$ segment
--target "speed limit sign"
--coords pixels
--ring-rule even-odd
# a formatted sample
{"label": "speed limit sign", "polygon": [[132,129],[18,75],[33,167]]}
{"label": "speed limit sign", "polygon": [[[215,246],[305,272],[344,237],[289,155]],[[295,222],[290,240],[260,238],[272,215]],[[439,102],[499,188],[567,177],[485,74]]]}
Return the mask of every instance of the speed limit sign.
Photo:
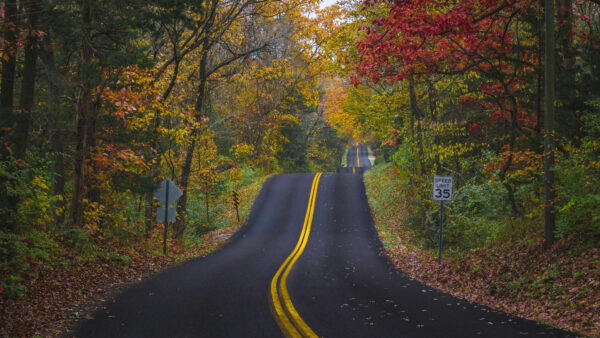
{"label": "speed limit sign", "polygon": [[444,201],[452,201],[453,176],[439,176],[435,175],[433,183],[433,194],[432,198],[436,201],[440,201],[440,219],[439,242],[438,263],[441,267],[442,259],[443,230],[444,216]]}
{"label": "speed limit sign", "polygon": [[438,201],[451,201],[452,197],[453,177],[451,176],[434,176],[433,187],[433,200]]}

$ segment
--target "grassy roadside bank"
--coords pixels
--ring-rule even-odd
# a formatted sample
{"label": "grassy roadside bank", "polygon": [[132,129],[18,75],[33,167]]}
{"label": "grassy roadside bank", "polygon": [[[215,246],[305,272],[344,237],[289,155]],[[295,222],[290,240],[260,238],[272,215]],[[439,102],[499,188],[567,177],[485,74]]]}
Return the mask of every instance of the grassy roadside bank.
{"label": "grassy roadside bank", "polygon": [[65,252],[62,266],[39,267],[35,278],[26,283],[27,292],[17,298],[0,298],[0,337],[62,336],[76,325],[79,318],[87,318],[107,300],[117,295],[127,287],[159,272],[165,268],[184,261],[205,255],[219,248],[235,233],[244,222],[250,211],[254,199],[260,190],[263,183],[269,176],[263,176],[238,190],[240,197],[240,224],[237,224],[235,211],[228,196],[224,196],[216,203],[222,203],[223,207],[214,217],[219,218],[221,226],[204,234],[193,241],[194,245],[187,245],[184,250],[172,243],[169,244],[169,256],[162,257],[162,242],[156,239],[162,238],[162,228],[157,228],[150,239],[140,239],[144,248],[134,248],[127,252],[120,251],[116,248],[99,259],[80,260],[76,252]]}
{"label": "grassy roadside bank", "polygon": [[423,247],[423,242],[409,226],[411,207],[410,193],[401,172],[388,163],[376,166],[364,176],[366,189],[376,226],[387,254],[397,267],[421,282],[459,297],[487,305],[493,308],[592,337],[600,337],[600,250],[596,247],[589,247],[563,239],[547,251],[542,250],[542,233],[533,226],[525,241],[519,236],[506,236],[488,245],[470,250],[445,261],[439,270],[437,262],[437,254]]}

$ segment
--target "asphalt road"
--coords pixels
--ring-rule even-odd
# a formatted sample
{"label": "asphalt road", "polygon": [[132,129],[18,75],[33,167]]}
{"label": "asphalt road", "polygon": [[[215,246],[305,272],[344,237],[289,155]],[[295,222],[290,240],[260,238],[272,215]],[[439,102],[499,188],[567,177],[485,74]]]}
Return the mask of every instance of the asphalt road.
{"label": "asphalt road", "polygon": [[[512,317],[433,290],[411,279],[391,265],[385,256],[381,255],[382,246],[373,225],[361,175],[329,173],[321,176],[313,174],[286,174],[274,176],[266,182],[255,202],[247,222],[225,246],[207,257],[196,259],[169,269],[130,288],[94,315],[94,319],[82,322],[75,335],[81,337],[280,337],[296,333],[313,334],[325,337],[525,337],[543,334],[547,337],[569,335],[526,320]],[[360,165],[368,163],[362,157],[363,146],[359,152]]]}
{"label": "asphalt road", "polygon": [[341,168],[338,171],[338,173],[363,173],[367,170],[371,168],[371,164],[368,155],[368,147],[364,145],[360,145],[358,146],[353,146],[348,149],[348,152],[346,157],[347,161],[347,167]]}

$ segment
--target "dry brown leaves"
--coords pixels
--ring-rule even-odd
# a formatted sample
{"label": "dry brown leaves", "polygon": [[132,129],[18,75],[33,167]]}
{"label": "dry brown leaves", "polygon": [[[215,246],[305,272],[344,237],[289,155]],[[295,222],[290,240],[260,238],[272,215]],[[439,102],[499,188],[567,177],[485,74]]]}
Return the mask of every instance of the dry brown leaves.
{"label": "dry brown leaves", "polygon": [[182,261],[204,255],[216,249],[226,242],[237,229],[235,226],[212,231],[203,236],[203,247],[165,257],[155,255],[148,253],[138,253],[133,255],[130,263],[117,262],[104,259],[91,262],[76,263],[64,268],[40,268],[35,279],[26,283],[28,291],[18,299],[8,299],[0,297],[0,337],[62,336],[74,328],[79,318],[89,317],[104,301],[117,295],[128,286],[152,275],[166,267]]}
{"label": "dry brown leaves", "polygon": [[[600,337],[600,245],[587,247],[579,243],[562,240],[549,250],[542,250],[543,233],[528,233],[529,240],[523,242],[523,236],[509,239],[486,248],[475,250],[458,259],[445,261],[440,269],[437,262],[437,257],[417,247],[403,221],[407,218],[412,209],[403,192],[401,173],[392,167],[388,172],[365,179],[372,209],[378,209],[373,214],[378,232],[387,249],[386,253],[396,266],[412,277],[430,286],[464,299],[476,302],[519,316],[592,337]],[[372,197],[384,195],[389,199]],[[394,203],[389,205],[385,204],[386,199]]]}
{"label": "dry brown leaves", "polygon": [[533,320],[591,337],[600,337],[600,248],[585,248],[573,249],[572,243],[560,242],[550,250],[544,251],[541,247],[541,240],[533,244],[519,244],[504,243],[474,251],[461,258],[445,262],[439,267],[436,257],[415,247],[410,241],[409,233],[400,227],[395,231],[399,239],[386,253],[397,267],[412,277],[430,286],[464,299],[482,304],[521,317]]}

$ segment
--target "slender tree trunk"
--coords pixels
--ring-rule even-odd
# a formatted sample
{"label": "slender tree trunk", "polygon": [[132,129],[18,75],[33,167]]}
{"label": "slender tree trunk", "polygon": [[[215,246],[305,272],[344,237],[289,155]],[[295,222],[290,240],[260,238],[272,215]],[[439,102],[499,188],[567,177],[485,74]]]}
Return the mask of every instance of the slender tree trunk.
{"label": "slender tree trunk", "polygon": [[95,163],[92,160],[93,154],[96,150],[97,144],[97,135],[96,131],[97,127],[97,117],[96,112],[99,111],[101,104],[100,98],[96,96],[96,99],[91,102],[90,110],[88,112],[87,142],[86,149],[86,167],[88,167],[85,172],[85,182],[86,186],[84,190],[87,201],[92,202],[99,203],[101,198],[101,190],[99,187],[100,182],[93,175]]}
{"label": "slender tree trunk", "polygon": [[426,173],[424,161],[424,156],[423,141],[421,121],[421,113],[418,104],[415,91],[415,85],[414,76],[409,76],[409,89],[410,103],[412,114],[415,118],[417,123],[417,140],[419,153],[419,157],[420,171],[421,177],[424,177]]}
{"label": "slender tree trunk", "polygon": [[575,71],[575,51],[573,45],[573,31],[572,27],[573,23],[573,0],[559,0],[560,9],[559,10],[558,17],[561,24],[559,35],[560,43],[562,51],[561,56],[561,62],[568,73],[564,74],[574,81],[576,74],[571,72]]}
{"label": "slender tree trunk", "polygon": [[[0,89],[0,142],[0,160],[6,161],[10,159],[11,150],[14,150],[14,144],[11,140],[14,126],[14,110],[13,112],[16,61],[18,34],[18,21],[17,2],[14,0],[8,0],[4,2],[5,10],[5,19],[3,27],[4,52],[1,56],[2,64],[2,69]],[[0,223],[2,228],[14,232],[18,232],[18,225],[15,221],[14,215],[18,205],[18,197],[11,193],[9,187],[16,185],[15,179],[0,175],[0,203],[3,207],[0,212]],[[11,161],[8,165],[15,166],[18,165]],[[17,170],[16,167],[8,170]]]}
{"label": "slender tree trunk", "polygon": [[[178,240],[181,240],[185,230],[187,198],[187,192],[195,148],[196,135],[200,131],[193,129],[191,135],[191,143],[186,151],[186,155],[179,182],[183,194],[178,201],[177,208],[177,218],[173,228],[174,232],[172,236]],[[196,100],[194,113],[197,120],[201,120],[204,106],[206,91],[206,86],[208,78],[207,68],[208,56],[208,52],[210,48],[210,42],[207,38],[202,46],[202,55],[199,61],[199,77],[200,81]]]}
{"label": "slender tree trunk", "polygon": [[436,90],[434,84],[429,78],[427,81],[429,102],[429,108],[431,113],[432,119],[434,126],[434,143],[437,149],[435,156],[436,170],[437,174],[441,174],[441,166],[439,150],[440,144],[440,137],[437,131],[438,127],[437,124],[438,120],[438,116],[436,100]]}
{"label": "slender tree trunk", "polygon": [[149,238],[153,228],[154,214],[154,205],[153,192],[150,192],[145,195],[146,206],[145,207],[146,229],[146,237]]}
{"label": "slender tree trunk", "polygon": [[[158,152],[151,152],[149,157],[152,164],[149,170],[148,175],[151,177],[156,177],[159,172],[160,154],[158,153],[159,149],[159,141],[158,143],[159,136],[158,129],[160,122],[160,117],[158,111],[153,122],[153,131],[154,137],[150,140],[151,148],[156,150]],[[146,204],[145,209],[146,227],[146,231],[147,237],[150,237],[151,232],[153,228],[155,218],[154,217],[154,191],[148,191],[145,196]],[[155,154],[157,158],[154,157]]]}
{"label": "slender tree trunk", "polygon": [[[85,74],[81,87],[76,105],[77,121],[76,140],[77,140],[75,156],[74,180],[73,193],[71,205],[71,225],[78,228],[84,224],[83,213],[83,199],[85,195],[85,174],[88,145],[87,141],[88,133],[89,113],[92,95],[91,90],[91,80],[89,74]],[[93,54],[89,29],[92,20],[91,7],[86,3],[83,8],[83,23],[82,52],[83,61],[84,65],[89,65],[91,61]]]}
{"label": "slender tree trunk", "polygon": [[38,40],[37,35],[40,4],[38,0],[30,0],[23,3],[28,14],[29,26],[26,31],[27,35],[24,50],[24,61],[23,78],[21,84],[21,92],[17,122],[15,141],[15,158],[20,159],[24,159],[29,139],[29,132],[31,121],[31,111],[34,101],[34,97],[36,73],[36,67],[38,55]]}
{"label": "slender tree trunk", "polygon": [[55,135],[52,140],[53,148],[56,153],[56,157],[53,169],[55,176],[52,186],[52,190],[53,196],[61,196],[61,199],[57,200],[53,209],[61,211],[53,213],[56,224],[62,224],[65,220],[65,211],[64,209],[66,204],[64,199],[65,197],[65,188],[66,178],[64,158],[62,154],[64,152],[63,139],[60,135]]}
{"label": "slender tree trunk", "polygon": [[0,108],[4,111],[9,114],[12,112],[14,99],[14,85],[16,64],[17,42],[18,37],[17,8],[17,0],[8,0],[4,1],[5,7],[5,15],[4,32],[3,36],[4,40],[4,53],[2,56],[2,77],[0,95]]}
{"label": "slender tree trunk", "polygon": [[555,86],[555,76],[554,69],[555,65],[554,8],[554,0],[544,0],[545,10],[545,95],[544,134],[544,191],[545,195],[544,204],[545,226],[545,248],[551,247],[555,240],[555,214],[554,203],[556,197],[554,183],[554,116]]}
{"label": "slender tree trunk", "polygon": [[186,216],[187,196],[189,180],[195,147],[196,137],[196,132],[195,130],[190,134],[191,142],[186,151],[186,155],[179,182],[179,187],[183,193],[177,204],[177,217],[173,227],[173,237],[178,240],[182,239],[185,229],[186,223]]}
{"label": "slender tree trunk", "polygon": [[515,97],[511,97],[513,104],[513,111],[511,111],[511,117],[510,121],[505,122],[508,130],[509,142],[509,153],[503,166],[502,166],[498,175],[503,185],[507,191],[507,194],[511,208],[514,214],[521,214],[517,206],[513,187],[507,179],[507,174],[513,162],[514,156],[513,154],[514,152],[516,137],[516,127],[517,119],[516,121],[517,111],[516,112],[517,103]]}
{"label": "slender tree trunk", "polygon": [[[162,101],[166,101],[172,92],[177,80],[179,73],[179,68],[181,60],[178,57],[178,50],[176,45],[177,41],[174,41],[173,53],[175,57],[174,62],[174,70],[169,85],[162,95],[161,97]],[[145,209],[146,227],[146,232],[149,237],[152,230],[154,222],[154,211],[153,213],[154,206],[153,191],[149,191],[146,195],[146,205]],[[149,175],[152,177],[158,174],[159,169],[158,166],[159,161],[154,161],[150,169]],[[158,112],[154,119],[154,132],[158,129],[161,119]],[[158,150],[158,132],[157,134],[150,142],[152,148]]]}
{"label": "slender tree trunk", "polygon": [[539,21],[537,32],[538,43],[537,60],[536,80],[537,84],[536,93],[536,103],[537,121],[535,129],[538,134],[542,134],[542,125],[543,121],[542,117],[543,111],[542,107],[543,93],[542,95],[543,87],[543,76],[544,72],[543,63],[543,57],[544,43],[543,16]]}
{"label": "slender tree trunk", "polygon": [[206,188],[205,199],[206,214],[207,224],[211,225],[210,224],[210,220],[209,207],[209,191],[208,184]]}
{"label": "slender tree trunk", "polygon": [[[65,140],[64,121],[64,117],[61,110],[60,101],[60,97],[64,89],[64,84],[55,63],[54,52],[49,47],[51,39],[49,35],[45,35],[46,48],[40,50],[40,57],[44,64],[46,76],[45,79],[48,85],[48,89],[46,97],[47,103],[47,114],[51,123],[48,129],[48,137],[52,146],[55,159],[53,166],[53,173],[54,178],[52,186],[52,192],[53,196],[61,196],[62,198],[57,200],[54,206],[54,219],[57,224],[63,224],[65,220],[65,186],[66,180],[64,154],[65,150],[64,145]],[[62,212],[56,212],[58,210]]]}
{"label": "slender tree trunk", "polygon": [[582,103],[586,100],[578,95],[576,74],[578,73],[576,66],[576,53],[573,40],[574,35],[573,28],[573,0],[560,0],[555,2],[558,6],[555,17],[558,24],[556,28],[556,39],[555,62],[554,67],[558,70],[555,74],[555,98],[562,104],[554,108],[556,112],[555,118],[559,123],[554,127],[558,133],[566,135],[571,138],[575,138],[580,127]]}

